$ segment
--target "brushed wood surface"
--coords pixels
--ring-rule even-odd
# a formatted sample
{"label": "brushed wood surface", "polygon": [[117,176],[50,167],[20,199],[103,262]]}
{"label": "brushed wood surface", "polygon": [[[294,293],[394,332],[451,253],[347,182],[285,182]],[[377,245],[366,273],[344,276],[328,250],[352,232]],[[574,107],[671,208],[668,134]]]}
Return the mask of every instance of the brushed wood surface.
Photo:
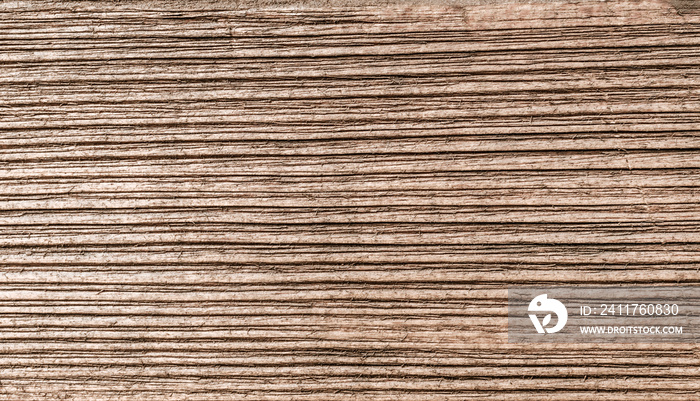
{"label": "brushed wood surface", "polygon": [[507,286],[525,284],[700,285],[700,17],[691,1],[636,1],[524,4],[399,4],[378,6],[298,5],[254,6],[229,2],[0,2],[0,400],[467,400],[692,400],[700,393],[700,360],[696,344],[508,344],[507,339]]}

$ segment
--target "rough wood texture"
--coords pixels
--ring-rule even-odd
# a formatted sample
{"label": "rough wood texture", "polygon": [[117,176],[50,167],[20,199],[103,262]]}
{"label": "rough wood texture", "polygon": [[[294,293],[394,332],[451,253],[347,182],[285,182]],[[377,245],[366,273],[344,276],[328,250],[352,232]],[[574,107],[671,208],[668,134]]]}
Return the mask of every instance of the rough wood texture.
{"label": "rough wood texture", "polygon": [[463,400],[467,399],[540,400],[697,400],[700,364],[695,344],[513,345],[506,338],[506,286],[516,284],[700,284],[700,18],[687,3],[683,10],[660,0],[522,5],[311,7],[251,8],[229,3],[113,3],[3,2],[0,14],[0,399],[151,400]]}

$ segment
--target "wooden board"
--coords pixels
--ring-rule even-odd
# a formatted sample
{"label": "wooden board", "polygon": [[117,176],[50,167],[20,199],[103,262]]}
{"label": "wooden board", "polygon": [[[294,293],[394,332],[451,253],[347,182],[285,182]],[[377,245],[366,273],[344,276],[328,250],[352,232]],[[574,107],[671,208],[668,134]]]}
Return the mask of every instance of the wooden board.
{"label": "wooden board", "polygon": [[693,2],[633,1],[520,4],[393,4],[344,7],[337,3],[260,5],[229,2],[2,2],[0,12],[0,400],[467,400],[697,400],[700,363],[696,344],[565,344],[537,346],[507,343],[506,287],[525,284],[700,284],[700,18]]}

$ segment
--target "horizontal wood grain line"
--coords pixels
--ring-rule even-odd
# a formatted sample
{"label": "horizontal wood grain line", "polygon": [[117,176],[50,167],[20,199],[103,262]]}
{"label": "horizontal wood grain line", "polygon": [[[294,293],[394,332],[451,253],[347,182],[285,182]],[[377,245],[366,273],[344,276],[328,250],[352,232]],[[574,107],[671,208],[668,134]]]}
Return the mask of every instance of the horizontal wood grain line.
{"label": "horizontal wood grain line", "polygon": [[[484,376],[489,376],[488,372],[500,372],[504,376],[522,368],[526,372],[534,372],[538,375],[544,375],[549,364],[556,368],[555,374],[561,372],[565,374],[599,376],[622,374],[634,368],[637,374],[632,376],[657,375],[664,376],[662,370],[668,367],[669,376],[681,373],[684,366],[697,366],[697,360],[691,357],[680,357],[675,361],[667,357],[656,360],[659,356],[655,354],[642,354],[635,358],[610,358],[600,354],[595,358],[588,358],[578,362],[574,357],[540,359],[535,363],[527,361],[529,357],[545,357],[541,354],[523,355],[516,357],[504,356],[503,364],[499,366],[498,362],[479,355],[459,358],[451,357],[433,357],[395,356],[377,357],[370,354],[361,356],[345,355],[341,352],[315,356],[300,356],[276,355],[279,361],[263,356],[235,356],[236,349],[222,350],[216,353],[211,350],[164,353],[147,352],[141,360],[127,355],[106,355],[98,350],[97,347],[88,347],[83,355],[77,352],[46,357],[31,353],[23,354],[18,351],[16,365],[8,358],[0,357],[0,366],[16,367],[29,366],[45,367],[58,366],[71,366],[75,367],[88,366],[100,367],[117,366],[140,366],[144,368],[161,365],[170,366],[195,366],[199,363],[206,367],[256,367],[267,368],[276,366],[301,369],[317,366],[327,369],[335,367],[403,367],[410,373],[410,369],[414,367],[427,369],[456,367],[467,371],[484,367]],[[592,364],[599,360],[601,367],[587,367],[586,363]],[[648,367],[651,374],[639,369],[641,367]],[[57,347],[53,352],[60,352],[61,347]],[[633,349],[624,351],[634,353]],[[122,350],[135,349],[126,347]],[[498,373],[490,374],[498,377]]]}
{"label": "horizontal wood grain line", "polygon": [[83,378],[43,379],[12,379],[11,384],[17,386],[25,386],[34,392],[90,390],[98,394],[103,391],[160,391],[172,394],[172,387],[177,383],[178,392],[197,392],[208,391],[235,394],[239,392],[259,392],[263,394],[276,391],[289,393],[300,392],[309,392],[318,393],[340,391],[365,392],[378,391],[397,391],[430,394],[430,388],[437,392],[456,392],[471,391],[492,392],[516,387],[522,391],[538,391],[573,390],[594,392],[603,391],[613,391],[628,392],[631,385],[636,389],[632,393],[642,393],[655,390],[670,391],[685,391],[693,395],[695,390],[689,380],[682,378],[660,378],[651,382],[646,379],[635,380],[631,378],[624,379],[615,377],[605,378],[591,377],[584,381],[580,378],[553,380],[549,378],[513,378],[502,381],[482,377],[463,380],[444,378],[431,378],[403,380],[393,378],[351,377],[337,379],[332,377],[312,379],[302,376],[293,378],[279,378],[255,377],[226,380],[212,377],[186,380],[181,379],[143,380],[136,378],[128,380],[115,377],[98,380],[87,380]]}
{"label": "horizontal wood grain line", "polygon": [[[288,121],[305,121],[315,122],[332,121],[340,115],[362,121],[362,114],[368,114],[365,120],[376,117],[381,110],[389,121],[408,118],[401,111],[411,111],[414,120],[438,116],[449,118],[471,116],[484,118],[507,115],[532,117],[561,114],[562,119],[570,115],[593,114],[647,114],[674,111],[696,111],[692,102],[698,98],[697,85],[688,83],[688,76],[680,70],[675,74],[647,74],[642,79],[632,71],[610,82],[601,75],[623,75],[610,73],[580,73],[577,80],[565,73],[477,76],[471,79],[462,76],[417,78],[385,77],[349,81],[340,79],[292,81],[276,80],[268,82],[239,83],[237,89],[221,89],[234,82],[132,82],[85,85],[68,82],[62,85],[23,84],[8,85],[3,97],[7,99],[2,111],[15,111],[6,117],[5,128],[23,127],[18,123],[35,115],[64,115],[63,120],[75,119],[78,113],[84,113],[80,120],[111,118],[118,124],[132,113],[134,122],[138,122],[138,113],[148,112],[163,120],[190,107],[188,115],[196,122],[196,117],[219,115],[223,120],[231,123],[251,121],[243,118],[249,114],[263,122],[274,122],[277,108],[297,113],[287,116]],[[534,99],[527,103],[526,96],[551,94],[551,101]],[[317,107],[324,112],[317,115],[308,112],[310,107]],[[439,114],[434,109],[441,106],[452,112]],[[479,96],[492,101],[478,107]],[[402,81],[409,86],[397,87],[397,80]],[[691,68],[686,74],[698,75]],[[607,96],[595,92],[608,91]],[[654,103],[643,102],[654,98]],[[415,107],[406,104],[409,99]],[[137,84],[138,90],[130,89]],[[356,103],[361,98],[365,103]]]}
{"label": "horizontal wood grain line", "polygon": [[5,144],[24,138],[35,143],[45,141],[47,136],[69,139],[81,136],[84,141],[105,142],[112,138],[119,141],[138,141],[142,136],[152,137],[161,141],[175,141],[179,139],[201,139],[203,134],[211,140],[237,141],[246,140],[271,140],[275,141],[329,139],[394,139],[398,138],[495,135],[540,135],[546,133],[554,136],[568,134],[572,136],[617,133],[624,135],[643,132],[665,134],[670,137],[685,132],[697,133],[697,124],[687,117],[669,122],[664,120],[671,117],[666,113],[654,115],[654,119],[612,120],[604,118],[602,114],[588,116],[588,121],[568,119],[557,121],[550,117],[502,118],[485,121],[477,119],[455,119],[448,121],[432,120],[410,121],[339,121],[334,124],[308,124],[272,122],[262,125],[210,121],[195,123],[191,122],[152,124],[141,122],[129,125],[115,124],[90,125],[84,124],[71,128],[46,126],[35,126],[32,130],[0,128],[0,137]]}
{"label": "horizontal wood grain line", "polygon": [[[505,35],[479,36],[457,32],[430,40],[430,47],[426,43],[430,37],[412,39],[401,31],[394,36],[365,35],[356,31],[354,35],[348,35],[347,39],[330,37],[325,40],[316,36],[302,37],[297,36],[287,37],[268,34],[257,38],[254,33],[247,33],[243,40],[232,37],[226,32],[216,36],[228,36],[218,40],[184,41],[183,47],[172,46],[174,41],[150,37],[148,45],[139,48],[137,39],[131,47],[124,42],[109,46],[97,46],[101,42],[92,40],[93,45],[81,50],[79,43],[71,42],[70,47],[62,49],[56,44],[51,45],[41,44],[37,47],[25,45],[21,48],[0,54],[0,62],[7,63],[25,62],[30,63],[64,60],[81,61],[112,60],[133,60],[151,57],[157,59],[276,58],[315,57],[340,57],[378,55],[384,56],[414,54],[459,53],[474,51],[533,50],[557,50],[603,48],[686,47],[696,46],[700,41],[694,34],[698,31],[692,24],[683,24],[675,31],[669,27],[644,32],[645,25],[629,24],[625,27],[592,30],[588,29],[575,30],[568,35],[560,30],[546,30],[547,35],[528,37],[521,32],[506,30]],[[187,28],[179,25],[169,32],[176,32]],[[590,39],[580,37],[583,32],[589,32]],[[174,47],[177,52],[168,52],[167,47]],[[25,30],[16,30],[14,34],[25,33]],[[439,31],[439,24],[431,29]],[[45,39],[50,39],[51,35],[43,35]]]}
{"label": "horizontal wood grain line", "polygon": [[45,243],[34,247],[5,247],[0,255],[0,262],[5,266],[47,265],[72,263],[77,264],[128,266],[157,263],[184,264],[196,263],[200,264],[269,266],[288,265],[290,269],[299,269],[298,265],[320,264],[319,268],[334,264],[371,264],[422,263],[444,264],[463,263],[538,263],[552,264],[567,263],[613,264],[676,263],[700,263],[700,245],[693,243],[642,244],[517,244],[440,244],[436,245],[420,244],[361,244],[228,244],[224,246],[209,244],[141,244],[137,247],[122,244],[84,245],[73,246],[66,244],[52,246]]}
{"label": "horizontal wood grain line", "polygon": [[[257,400],[285,401],[292,397],[302,398],[306,400],[346,400],[350,392],[340,390],[328,391],[305,391],[301,390],[290,392],[264,391],[248,391],[244,393],[225,391],[212,391],[204,393],[171,390],[111,390],[106,387],[96,392],[100,397],[107,398],[128,397],[133,400],[159,400],[165,397],[186,399],[196,401],[227,401],[234,397],[246,397]],[[352,396],[359,401],[394,401],[403,400],[410,401],[423,400],[428,397],[433,400],[443,401],[465,399],[481,399],[494,396],[494,391],[461,391],[457,394],[453,391],[413,391],[409,393],[397,390],[390,391],[365,391]],[[498,397],[506,401],[518,401],[536,392],[538,399],[545,401],[585,401],[590,399],[590,392],[573,390],[567,391],[558,390],[554,392],[546,391],[535,392],[528,390],[520,391],[498,391]],[[684,401],[694,392],[675,390],[658,390],[645,399],[653,401]],[[636,397],[645,395],[636,391],[625,390],[611,391],[606,390],[596,392],[596,398],[600,400],[632,400]],[[38,391],[34,392],[22,392],[23,400],[45,400],[46,392]],[[73,389],[70,394],[87,399],[95,396],[96,390],[88,391],[81,389]],[[28,387],[8,382],[7,389],[19,392]]]}
{"label": "horizontal wood grain line", "polygon": [[168,60],[149,60],[148,67],[138,60],[127,60],[110,64],[107,70],[101,62],[82,61],[78,62],[59,61],[47,63],[9,63],[4,65],[0,83],[9,85],[16,91],[22,90],[21,84],[47,85],[54,88],[72,84],[84,85],[102,83],[118,84],[126,82],[137,83],[164,84],[171,81],[197,82],[242,83],[258,80],[262,83],[290,83],[285,81],[304,79],[331,82],[335,79],[350,84],[366,79],[376,82],[389,78],[453,78],[460,77],[464,80],[474,79],[481,75],[490,75],[494,82],[497,73],[509,78],[518,77],[528,81],[527,73],[543,75],[554,74],[562,79],[565,73],[594,74],[630,72],[641,68],[651,74],[668,76],[685,68],[694,69],[700,65],[700,60],[692,48],[648,48],[644,53],[634,49],[582,49],[566,52],[527,52],[503,51],[471,52],[467,54],[434,55],[360,56],[347,60],[332,58],[269,60],[257,58],[228,60],[224,65],[201,59],[183,59],[174,64]]}
{"label": "horizontal wood grain line", "polygon": [[[243,33],[226,27],[224,22],[214,27],[202,28],[190,23],[185,25],[193,28],[187,32],[181,23],[177,26],[160,25],[161,29],[154,31],[133,29],[125,32],[93,34],[88,37],[74,34],[69,37],[65,35],[70,27],[62,32],[55,28],[51,31],[36,23],[26,27],[13,27],[0,36],[0,42],[10,51],[32,50],[77,51],[88,49],[116,50],[118,56],[125,47],[134,50],[171,48],[175,50],[187,51],[203,46],[222,49],[248,49],[252,43],[261,51],[259,57],[264,57],[268,54],[263,50],[299,48],[324,48],[383,45],[387,44],[406,45],[421,45],[424,41],[443,42],[463,42],[481,45],[486,41],[506,40],[484,49],[502,49],[501,45],[509,45],[522,49],[524,44],[539,45],[544,43],[555,44],[570,40],[579,40],[583,48],[592,48],[591,44],[600,44],[599,48],[612,47],[605,43],[595,42],[604,39],[616,39],[624,36],[633,38],[642,37],[649,39],[654,44],[662,38],[670,43],[685,36],[691,36],[699,31],[694,24],[631,24],[620,27],[599,27],[595,30],[578,27],[518,30],[473,31],[436,26],[431,30],[424,26],[398,30],[394,27],[370,34],[357,27],[353,28],[339,24],[332,30],[324,29],[324,25],[306,24],[307,29],[294,32],[280,24],[270,24],[265,31],[250,29]],[[580,41],[582,32],[589,33],[589,42]],[[112,28],[127,28],[115,24]],[[627,47],[624,43],[619,47]]]}
{"label": "horizontal wood grain line", "polygon": [[[660,1],[656,5],[656,10],[647,9],[647,19],[638,18],[620,23],[611,18],[582,17],[587,13],[581,8],[571,7],[571,3],[559,2],[558,12],[562,15],[567,12],[580,13],[573,18],[539,18],[544,24],[537,26],[533,22],[528,26],[520,26],[512,19],[503,25],[504,16],[493,13],[499,6],[493,5],[487,10],[497,26],[490,29],[466,23],[460,10],[447,7],[421,7],[412,13],[400,13],[401,7],[349,7],[336,9],[308,8],[295,11],[265,8],[255,8],[243,11],[210,10],[210,12],[182,11],[179,19],[174,20],[164,12],[150,14],[144,9],[132,14],[123,9],[115,12],[102,9],[100,16],[90,13],[69,13],[70,18],[62,18],[60,14],[38,13],[24,17],[21,10],[13,11],[12,22],[2,17],[0,24],[6,29],[3,38],[15,38],[18,33],[30,33],[24,39],[52,37],[98,40],[103,39],[130,39],[142,37],[154,40],[165,39],[183,39],[226,38],[245,39],[262,37],[274,40],[281,38],[347,37],[360,36],[359,40],[403,33],[409,38],[414,35],[435,36],[457,33],[488,37],[507,36],[512,40],[537,39],[552,32],[564,35],[589,30],[592,35],[613,34],[636,25],[648,30],[675,33],[693,29],[697,17],[693,15],[682,16],[659,12]],[[49,26],[40,23],[49,17],[55,23]],[[511,11],[526,4],[504,6]],[[372,36],[361,37],[364,33]],[[607,12],[614,10],[608,6]]]}
{"label": "horizontal wood grain line", "polygon": [[[545,366],[550,363],[554,366],[566,365],[577,359],[582,367],[600,361],[600,365],[615,367],[627,364],[653,366],[682,366],[683,362],[694,366],[694,345],[679,343],[657,343],[652,350],[647,344],[584,343],[547,344],[547,348],[541,347],[536,352],[530,344],[514,344],[491,342],[480,342],[446,341],[440,349],[421,347],[420,342],[404,339],[400,341],[317,340],[313,339],[293,341],[280,340],[263,342],[226,338],[216,342],[206,338],[194,338],[184,343],[177,338],[152,339],[148,333],[139,341],[123,341],[115,337],[111,341],[94,338],[84,331],[76,331],[83,335],[83,356],[97,353],[128,356],[130,352],[141,351],[145,359],[154,353],[161,355],[179,354],[186,352],[192,355],[230,355],[268,365],[277,356],[284,362],[290,358],[318,358],[327,360],[334,357],[366,360],[369,365],[382,361],[391,364],[401,361],[411,363],[416,360],[436,362],[444,357],[447,362],[453,358],[484,366]],[[23,341],[11,340],[3,341],[3,355],[10,355],[14,352],[21,354],[41,354],[43,350],[60,354],[80,352],[81,340],[77,335],[74,339],[59,335],[60,330],[45,328],[44,333],[54,333],[58,336],[52,340],[30,339]],[[377,346],[383,351],[377,353]],[[104,329],[98,333],[108,333]],[[135,330],[135,334],[143,333]]]}
{"label": "horizontal wood grain line", "polygon": [[180,244],[217,244],[223,246],[230,244],[394,244],[412,245],[421,244],[443,244],[447,245],[472,244],[485,245],[496,244],[627,244],[700,243],[700,224],[693,223],[662,229],[649,225],[638,227],[605,228],[569,227],[547,227],[511,226],[500,230],[484,228],[470,230],[450,225],[438,229],[435,224],[429,228],[422,227],[408,227],[398,224],[385,227],[380,226],[364,227],[338,227],[334,229],[322,226],[290,229],[286,226],[268,226],[268,230],[244,230],[239,224],[217,229],[201,228],[194,230],[172,232],[164,226],[152,227],[148,230],[137,230],[133,227],[123,228],[107,226],[96,233],[94,228],[74,229],[43,228],[3,229],[6,233],[0,241],[0,247],[72,246],[112,244],[126,246],[137,246],[141,244],[173,245]]}
{"label": "horizontal wood grain line", "polygon": [[[533,347],[529,344],[505,343],[501,344],[476,342],[470,343],[446,343],[444,349],[426,349],[411,341],[387,341],[382,353],[373,348],[376,344],[355,339],[345,343],[324,340],[315,348],[313,340],[301,340],[295,343],[299,349],[290,349],[285,346],[286,341],[270,342],[266,344],[257,344],[252,341],[213,342],[199,339],[193,340],[190,344],[166,339],[162,341],[114,342],[85,341],[83,350],[90,354],[116,352],[114,357],[129,356],[128,351],[137,349],[144,352],[144,356],[180,354],[204,355],[204,357],[224,357],[252,361],[257,357],[262,364],[268,363],[275,357],[303,361],[307,358],[327,358],[338,357],[353,360],[366,358],[368,364],[388,358],[387,363],[403,360],[407,362],[430,361],[439,364],[441,359],[475,364],[482,363],[486,366],[499,366],[499,361],[503,361],[504,366],[539,366],[549,364],[564,365],[577,358],[589,364],[599,359],[602,365],[608,363],[612,366],[621,366],[627,363],[640,363],[646,361],[649,366],[662,365],[677,366],[686,363],[695,364],[695,345],[687,343],[658,343],[652,348],[642,343],[550,343],[545,347]],[[40,353],[42,343],[35,341],[20,342],[3,342],[0,353],[6,356],[14,352],[24,355]],[[56,340],[43,344],[57,356],[79,353],[80,343]],[[269,357],[259,352],[264,351],[269,344]],[[56,330],[46,329],[47,334]],[[586,351],[587,355],[581,355],[581,351]]]}
{"label": "horizontal wood grain line", "polygon": [[5,366],[0,374],[0,380],[18,380],[31,376],[48,380],[64,378],[68,375],[75,380],[95,381],[100,380],[109,380],[118,375],[126,381],[133,381],[140,377],[147,378],[156,382],[168,378],[190,380],[197,376],[207,379],[219,379],[223,381],[239,378],[243,381],[255,378],[278,377],[283,380],[301,377],[349,378],[360,375],[368,378],[405,379],[428,379],[443,376],[446,380],[481,381],[485,378],[515,379],[530,375],[551,379],[552,384],[586,376],[592,380],[621,376],[625,376],[630,381],[640,381],[644,378],[653,378],[661,380],[679,378],[691,378],[692,374],[686,369],[676,367],[639,369],[631,367],[608,370],[589,368],[562,367],[557,369],[519,367],[515,368],[493,368],[489,367],[477,368],[431,366],[427,367],[415,366],[398,367],[390,366],[383,367],[361,366],[330,366],[302,367],[298,366],[258,367],[229,366],[225,365],[192,367],[179,364],[164,367],[145,364],[141,366],[126,365],[108,366],[104,363],[89,365],[84,363],[79,365],[59,364],[52,366]]}
{"label": "horizontal wood grain line", "polygon": [[51,225],[71,226],[90,225],[144,225],[167,224],[171,225],[194,224],[292,224],[296,225],[325,224],[378,224],[401,223],[426,224],[475,224],[480,223],[503,224],[546,224],[551,223],[586,224],[612,222],[625,223],[640,222],[687,223],[700,222],[700,205],[686,204],[632,205],[623,208],[619,205],[573,206],[553,206],[544,210],[530,206],[463,206],[399,207],[309,208],[207,208],[141,209],[41,210],[31,209],[19,212],[0,212],[0,227]]}
{"label": "horizontal wood grain line", "polygon": [[208,193],[225,193],[241,195],[252,192],[283,193],[293,194],[297,192],[313,193],[390,191],[395,192],[425,191],[496,190],[507,192],[521,188],[532,190],[560,189],[562,194],[568,191],[604,190],[637,188],[641,191],[674,188],[689,190],[700,185],[696,177],[698,169],[668,169],[661,171],[650,169],[614,169],[572,170],[558,169],[541,171],[429,172],[410,174],[317,175],[281,176],[272,174],[251,176],[242,173],[211,177],[174,175],[159,177],[146,176],[133,178],[108,175],[91,179],[72,176],[57,178],[50,177],[28,180],[19,178],[0,180],[0,189],[3,196],[43,195],[48,194],[57,195],[74,193],[150,193],[153,197],[158,191],[175,197],[176,193],[198,192],[203,196]]}
{"label": "horizontal wood grain line", "polygon": [[679,150],[700,150],[700,133],[665,135],[638,135],[631,137],[615,134],[600,133],[594,138],[587,135],[545,136],[516,136],[509,138],[505,135],[497,138],[491,136],[467,137],[455,137],[451,136],[422,138],[383,139],[379,145],[370,140],[358,141],[324,141],[280,142],[250,141],[237,143],[233,141],[205,141],[177,140],[163,141],[158,138],[142,138],[143,142],[111,142],[99,144],[85,144],[83,138],[61,139],[62,143],[32,144],[13,143],[0,149],[0,162],[23,162],[79,160],[89,158],[96,160],[130,159],[186,158],[273,156],[293,157],[314,155],[325,156],[384,154],[389,155],[394,154],[409,155],[447,153],[451,154],[497,152],[582,152],[599,151],[604,152],[648,150],[664,151]]}
{"label": "horizontal wood grain line", "polygon": [[[471,289],[492,283],[555,282],[578,283],[586,281],[599,284],[627,279],[641,282],[659,280],[657,282],[684,281],[686,274],[691,278],[698,268],[695,264],[681,264],[677,263],[653,264],[596,265],[583,263],[566,265],[494,264],[471,265],[467,264],[415,266],[395,265],[383,269],[379,266],[301,266],[280,271],[273,266],[260,267],[201,265],[187,267],[180,265],[171,268],[168,264],[142,266],[78,265],[74,262],[68,262],[63,265],[57,263],[44,266],[40,264],[6,269],[3,275],[5,281],[0,288],[4,288],[7,295],[0,297],[0,302],[10,302],[25,306],[39,302],[53,303],[85,300],[69,293],[44,295],[11,288],[16,285],[37,286],[42,289],[77,290],[82,283],[88,291],[99,285],[120,285],[131,291],[134,286],[143,285],[156,290],[164,286],[157,283],[168,282],[166,288],[190,285],[197,287],[235,285],[242,291],[248,286],[269,285],[270,289],[288,290],[292,285],[305,289],[322,287],[327,288],[365,285],[367,289],[379,286],[423,287],[428,288],[432,283],[444,289],[448,283],[455,287],[468,283]],[[96,303],[112,302],[106,295],[92,294]],[[192,301],[184,299],[171,302],[200,302],[205,305],[209,300]],[[148,296],[142,300],[131,300],[128,302],[149,302]],[[546,277],[539,277],[544,270],[548,273]],[[388,303],[381,307],[392,308]],[[654,278],[644,277],[653,274]]]}
{"label": "horizontal wood grain line", "polygon": [[38,161],[14,162],[13,166],[0,169],[0,179],[17,178],[88,176],[110,175],[129,176],[137,175],[154,177],[192,173],[203,175],[214,174],[280,175],[309,174],[408,174],[429,172],[470,171],[486,171],[584,169],[639,169],[700,168],[700,152],[692,150],[668,150],[648,151],[638,150],[634,151],[546,152],[527,152],[514,154],[510,152],[478,153],[448,153],[401,155],[382,155],[372,154],[360,155],[279,157],[271,156],[247,156],[233,157],[229,156],[192,158],[187,156],[166,158],[151,158],[144,160],[135,160],[114,158],[90,160],[57,160],[50,163]]}

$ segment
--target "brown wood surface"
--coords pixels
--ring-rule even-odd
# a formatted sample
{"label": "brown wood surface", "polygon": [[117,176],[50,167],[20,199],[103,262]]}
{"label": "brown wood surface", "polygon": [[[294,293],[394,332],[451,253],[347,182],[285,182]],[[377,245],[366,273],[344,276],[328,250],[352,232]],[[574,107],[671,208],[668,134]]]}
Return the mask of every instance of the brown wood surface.
{"label": "brown wood surface", "polygon": [[362,6],[280,4],[265,6],[228,2],[0,2],[0,400],[594,400],[691,400],[700,398],[700,351],[696,344],[508,344],[505,288],[523,284],[700,284],[700,16],[691,1],[635,1],[523,4],[405,4]]}

